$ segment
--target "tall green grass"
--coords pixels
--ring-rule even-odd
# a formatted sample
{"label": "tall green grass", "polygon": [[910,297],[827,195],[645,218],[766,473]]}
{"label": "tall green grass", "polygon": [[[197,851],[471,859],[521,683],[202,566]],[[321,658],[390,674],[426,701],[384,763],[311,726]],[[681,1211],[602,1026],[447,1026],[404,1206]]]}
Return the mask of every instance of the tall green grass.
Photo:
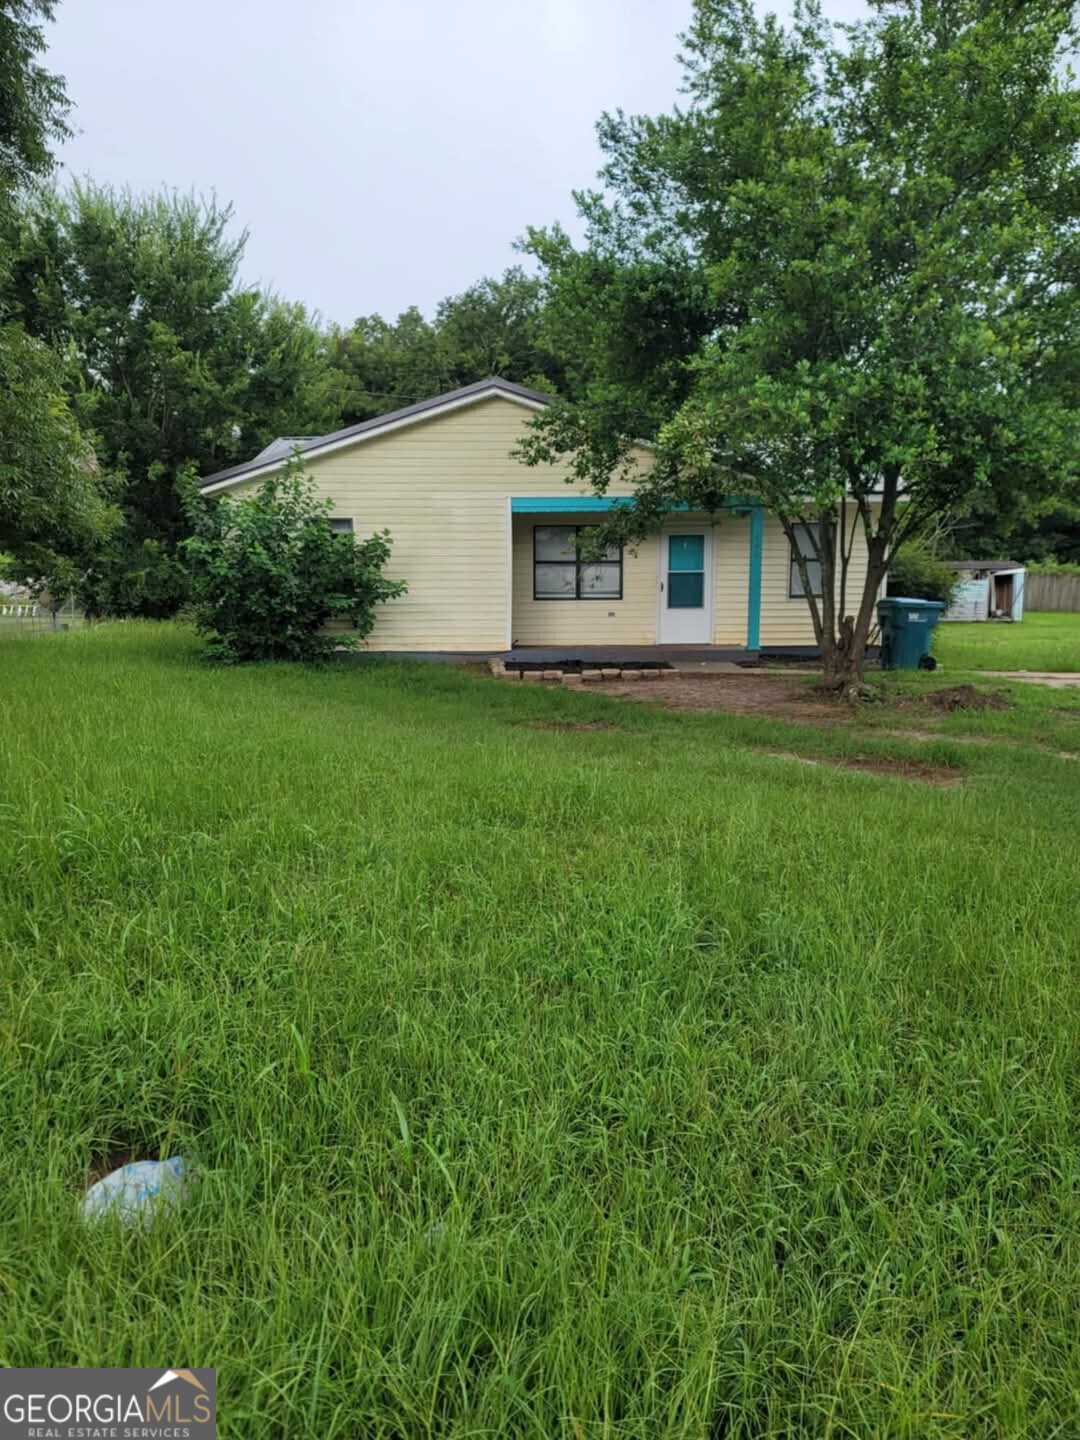
{"label": "tall green grass", "polygon": [[[746,720],[681,715],[417,665],[208,670],[183,630],[126,626],[0,647],[0,975],[0,1365],[216,1365],[222,1433],[258,1437],[719,1437],[1073,1436],[1080,1404],[1077,1324],[1077,854],[1080,772],[1045,750],[941,745],[967,778],[955,791],[790,762],[745,746]],[[186,1207],[144,1235],[80,1225],[75,1204],[87,1163],[109,1145],[190,1156],[203,1176]],[[755,721],[754,740],[843,752],[854,740]],[[606,719],[615,728],[581,733],[524,727],[520,721]],[[905,754],[907,742],[870,740],[880,754]]]}
{"label": "tall green grass", "polygon": [[991,622],[942,624],[935,631],[934,652],[948,669],[1030,670],[1080,672],[1080,615],[1063,612],[1028,612],[1019,624]]}

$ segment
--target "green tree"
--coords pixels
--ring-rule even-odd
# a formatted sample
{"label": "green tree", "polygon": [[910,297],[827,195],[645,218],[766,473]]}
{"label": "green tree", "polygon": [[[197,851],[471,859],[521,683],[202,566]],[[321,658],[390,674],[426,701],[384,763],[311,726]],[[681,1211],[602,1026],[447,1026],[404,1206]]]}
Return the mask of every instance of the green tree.
{"label": "green tree", "polygon": [[116,512],[109,506],[99,478],[94,454],[84,442],[63,394],[61,368],[54,354],[15,324],[0,328],[0,547],[7,576],[63,596],[76,584],[78,559],[94,542],[104,541],[116,524]]}
{"label": "green tree", "polygon": [[358,421],[494,375],[551,390],[561,389],[565,382],[563,365],[545,339],[540,280],[513,266],[500,278],[484,278],[464,291],[441,301],[432,322],[413,306],[391,323],[376,315],[359,318],[347,332],[336,332],[333,338],[334,363],[346,378],[349,392],[343,403],[348,422]]}
{"label": "green tree", "polygon": [[435,329],[416,307],[411,307],[391,323],[377,315],[359,317],[347,332],[336,332],[334,336],[334,362],[347,379],[348,391],[345,412],[345,423],[353,423],[437,394],[448,388],[446,370]]}
{"label": "green tree", "polygon": [[231,210],[212,201],[168,194],[143,197],[86,183],[66,193],[41,195],[25,215],[13,282],[26,327],[66,358],[68,399],[84,431],[93,436],[101,468],[122,477],[123,530],[93,566],[94,608],[149,614],[170,614],[184,597],[183,569],[175,563],[177,549],[189,526],[176,481],[189,465],[203,473],[247,457],[280,433],[320,433],[340,423],[343,379],[331,368],[327,342],[303,308],[239,285],[237,274],[246,236],[232,232]]}
{"label": "green tree", "polygon": [[[318,499],[298,457],[294,457],[280,475],[269,477],[253,495],[238,499],[188,500],[194,531],[184,546],[192,571],[194,613],[199,630],[210,637],[213,656],[229,662],[281,659],[306,661],[324,658],[339,644],[351,644],[371,632],[377,605],[405,592],[405,582],[388,580],[382,573],[390,554],[390,535],[383,531],[358,542],[351,534],[334,533],[329,522],[329,502]],[[345,618],[352,628],[352,635],[326,633],[328,623]]]}
{"label": "green tree", "polygon": [[64,140],[70,132],[66,121],[70,109],[63,78],[45,69],[37,59],[47,49],[43,23],[53,20],[55,8],[54,0],[5,0],[0,13],[0,193],[9,194],[50,170],[53,163],[51,144]]}
{"label": "green tree", "polygon": [[249,289],[236,297],[236,351],[234,362],[241,374],[234,392],[235,416],[230,442],[239,456],[247,459],[277,437],[294,434],[324,434],[342,425],[352,391],[348,378],[332,362],[333,340],[302,305]]}
{"label": "green tree", "polygon": [[[587,258],[547,231],[534,233],[530,246],[545,265],[552,310],[572,310],[586,354],[578,400],[554,405],[539,419],[522,452],[533,462],[570,454],[576,471],[601,491],[628,466],[635,437],[655,439],[657,463],[611,526],[630,534],[654,527],[673,503],[710,510],[723,495],[751,493],[776,513],[791,539],[803,523],[819,538],[823,596],[802,576],[815,631],[828,673],[845,694],[858,694],[877,592],[894,551],[931,524],[983,503],[1005,518],[1073,485],[1078,454],[1074,371],[1080,106],[1063,58],[1077,37],[1071,6],[1054,0],[949,0],[871,0],[871,15],[836,37],[814,0],[798,5],[792,26],[757,18],[751,0],[697,0],[684,47],[687,106],[659,118],[604,117],[599,128],[606,190],[579,198],[588,228]],[[664,300],[636,336],[629,332],[608,289],[582,285],[589,267],[630,275],[643,269],[700,310],[674,327],[680,343],[667,344]],[[867,579],[851,593],[848,564],[857,532],[869,551]],[[613,334],[617,356],[641,355],[642,377],[610,363]]]}
{"label": "green tree", "polygon": [[894,553],[890,565],[888,579],[888,591],[890,595],[919,598],[938,601],[947,606],[951,604],[960,586],[959,573],[935,554],[928,544],[921,540],[912,540]]}
{"label": "green tree", "polygon": [[448,388],[464,385],[493,375],[550,390],[559,390],[564,383],[562,365],[545,345],[540,280],[517,266],[507,269],[501,278],[485,277],[457,295],[444,299],[436,309],[435,328],[445,365]]}
{"label": "green tree", "polygon": [[64,368],[45,346],[30,337],[18,322],[12,287],[12,255],[21,198],[30,183],[50,170],[53,160],[50,145],[68,135],[66,120],[69,108],[62,79],[38,63],[46,45],[43,23],[51,19],[54,7],[48,0],[9,0],[0,11],[0,547],[8,576],[57,591],[69,588],[75,574],[74,556],[109,531],[112,517],[99,480],[98,468],[64,396]]}
{"label": "green tree", "polygon": [[1080,562],[1080,493],[1074,499],[1065,493],[1051,497],[1032,514],[1023,514],[1003,520],[994,510],[979,510],[959,518],[950,530],[951,551],[957,558],[987,559],[1009,557],[1022,561],[1038,561],[1056,559],[1066,562]]}

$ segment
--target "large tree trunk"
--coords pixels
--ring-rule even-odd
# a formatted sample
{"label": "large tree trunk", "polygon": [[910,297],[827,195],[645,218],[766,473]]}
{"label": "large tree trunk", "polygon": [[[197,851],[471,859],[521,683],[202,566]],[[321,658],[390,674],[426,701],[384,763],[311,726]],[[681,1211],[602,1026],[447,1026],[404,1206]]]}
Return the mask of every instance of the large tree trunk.
{"label": "large tree trunk", "polygon": [[886,570],[885,560],[886,546],[882,537],[875,535],[868,541],[868,564],[856,615],[843,616],[836,622],[834,643],[822,647],[826,683],[834,687],[839,697],[849,701],[856,701],[865,697],[867,692],[864,676],[867,644],[874,624],[877,598]]}
{"label": "large tree trunk", "polygon": [[[875,526],[870,506],[871,487],[865,484],[860,472],[853,467],[856,513],[848,530],[848,491],[840,497],[834,510],[814,515],[802,511],[786,512],[779,506],[777,512],[796,563],[811,616],[816,644],[822,659],[826,686],[833,688],[839,697],[853,702],[867,695],[864,677],[867,644],[876,619],[876,603],[895,542],[900,473],[897,467],[886,467],[881,476],[881,502]],[[845,614],[850,561],[857,526],[861,529],[867,552],[867,567],[855,615]],[[814,557],[820,565],[821,589],[818,597],[812,584],[806,559],[797,537],[797,527],[807,527],[814,540]]]}
{"label": "large tree trunk", "polygon": [[838,698],[851,702],[863,699],[867,693],[864,678],[865,652],[855,647],[854,636],[857,624],[856,618],[847,615],[840,623],[836,642],[824,659],[825,684],[834,690]]}

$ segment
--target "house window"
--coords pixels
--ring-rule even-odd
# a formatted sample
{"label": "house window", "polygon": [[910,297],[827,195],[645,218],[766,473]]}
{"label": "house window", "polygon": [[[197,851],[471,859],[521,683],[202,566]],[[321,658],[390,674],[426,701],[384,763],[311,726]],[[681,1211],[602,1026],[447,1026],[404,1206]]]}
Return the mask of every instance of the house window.
{"label": "house window", "polygon": [[[822,543],[820,528],[814,527],[817,535],[812,535],[810,526],[798,525],[794,527],[798,551],[804,557],[813,597],[822,596],[822,567],[815,544],[815,538],[819,547]],[[790,556],[789,579],[789,598],[804,597],[805,592],[798,566],[796,547],[792,544]]]}
{"label": "house window", "polygon": [[329,521],[331,532],[335,534],[346,534],[351,535],[353,532],[353,522],[351,518],[330,517]]}
{"label": "house window", "polygon": [[587,527],[575,525],[542,525],[533,528],[534,576],[534,600],[609,600],[622,598],[622,550],[620,546],[609,546],[598,561],[585,561],[578,555],[578,538]]}

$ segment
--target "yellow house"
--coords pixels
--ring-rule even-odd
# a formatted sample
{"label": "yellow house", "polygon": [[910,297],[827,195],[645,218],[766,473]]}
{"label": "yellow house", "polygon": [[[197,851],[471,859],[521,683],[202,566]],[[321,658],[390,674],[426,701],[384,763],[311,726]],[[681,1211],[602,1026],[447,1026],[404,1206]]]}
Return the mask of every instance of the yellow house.
{"label": "yellow house", "polygon": [[[383,652],[446,652],[487,655],[528,647],[612,653],[657,645],[751,653],[814,647],[811,619],[787,539],[778,521],[751,502],[734,503],[715,517],[676,512],[660,533],[635,547],[611,551],[601,564],[578,563],[574,536],[633,491],[631,483],[614,484],[604,498],[569,480],[566,466],[527,467],[511,455],[530,418],[547,404],[545,395],[495,377],[326,435],[277,441],[252,460],[204,478],[203,494],[243,495],[282,467],[295,446],[319,492],[333,503],[333,524],[361,535],[388,528],[393,546],[388,575],[406,580],[409,593],[381,607],[367,647]],[[857,541],[849,578],[849,595],[862,586],[866,552]],[[640,465],[648,467],[648,451],[641,449]]]}

